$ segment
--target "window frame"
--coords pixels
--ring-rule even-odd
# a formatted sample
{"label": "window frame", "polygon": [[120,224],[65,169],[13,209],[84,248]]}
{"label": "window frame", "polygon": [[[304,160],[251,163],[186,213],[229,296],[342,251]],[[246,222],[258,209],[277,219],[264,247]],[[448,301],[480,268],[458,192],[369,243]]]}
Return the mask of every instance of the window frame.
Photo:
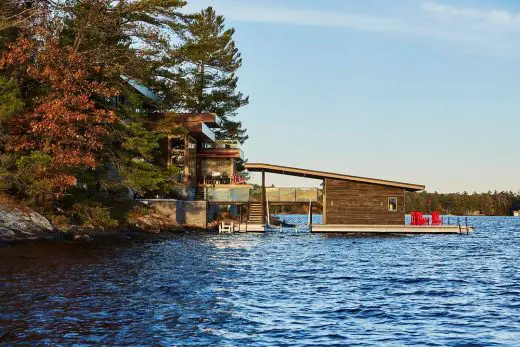
{"label": "window frame", "polygon": [[[388,201],[387,208],[389,212],[397,212],[398,210],[398,197],[388,197]],[[394,206],[391,203],[392,200],[395,200],[395,209],[391,209],[391,206]]]}

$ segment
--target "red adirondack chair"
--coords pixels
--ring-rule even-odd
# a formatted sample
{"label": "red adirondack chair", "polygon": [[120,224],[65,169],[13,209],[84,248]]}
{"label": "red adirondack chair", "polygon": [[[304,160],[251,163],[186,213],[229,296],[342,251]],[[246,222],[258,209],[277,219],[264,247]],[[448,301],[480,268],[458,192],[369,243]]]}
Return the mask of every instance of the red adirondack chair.
{"label": "red adirondack chair", "polygon": [[439,212],[437,211],[433,211],[432,214],[432,225],[441,225],[443,224],[442,219]]}
{"label": "red adirondack chair", "polygon": [[423,216],[424,215],[420,212],[415,211],[411,213],[411,225],[427,225],[429,224],[429,220]]}
{"label": "red adirondack chair", "polygon": [[233,176],[233,183],[239,185],[244,184],[246,183],[245,179],[240,176],[241,175],[235,174]]}

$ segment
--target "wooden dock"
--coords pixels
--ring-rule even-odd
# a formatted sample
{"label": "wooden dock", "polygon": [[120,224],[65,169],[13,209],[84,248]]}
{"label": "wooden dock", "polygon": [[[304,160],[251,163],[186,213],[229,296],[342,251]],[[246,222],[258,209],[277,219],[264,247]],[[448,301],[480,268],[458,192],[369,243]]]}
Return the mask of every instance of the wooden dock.
{"label": "wooden dock", "polygon": [[265,226],[261,224],[242,223],[237,225],[239,226],[235,228],[235,232],[252,233],[261,233],[265,232]]}
{"label": "wooden dock", "polygon": [[467,234],[471,233],[475,230],[471,226],[445,225],[435,226],[429,225],[423,226],[401,225],[333,225],[329,224],[325,225],[319,225],[317,224],[312,226],[312,233],[356,233],[379,234]]}
{"label": "wooden dock", "polygon": [[[459,225],[423,226],[399,225],[351,225],[329,224],[325,225],[321,224],[313,224],[311,231],[312,233],[335,234],[401,234],[405,235],[436,234],[471,234],[474,230],[472,226]],[[239,229],[242,232],[249,232],[260,233],[265,232],[265,227],[261,224],[240,224]]]}

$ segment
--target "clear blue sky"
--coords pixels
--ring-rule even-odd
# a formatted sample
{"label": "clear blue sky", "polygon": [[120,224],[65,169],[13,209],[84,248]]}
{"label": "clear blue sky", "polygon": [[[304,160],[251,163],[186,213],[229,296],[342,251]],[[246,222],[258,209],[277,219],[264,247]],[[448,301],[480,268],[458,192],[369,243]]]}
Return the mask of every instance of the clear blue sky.
{"label": "clear blue sky", "polygon": [[[243,147],[250,162],[263,162],[423,184],[431,191],[455,191],[520,190],[520,1],[380,0],[191,0],[190,10],[211,5],[228,19],[227,24],[236,28],[236,41],[243,56],[243,67],[240,72],[240,89],[250,96],[250,105],[240,110],[240,118],[248,129],[251,138]],[[286,177],[271,176],[268,183],[288,186],[314,183]]]}

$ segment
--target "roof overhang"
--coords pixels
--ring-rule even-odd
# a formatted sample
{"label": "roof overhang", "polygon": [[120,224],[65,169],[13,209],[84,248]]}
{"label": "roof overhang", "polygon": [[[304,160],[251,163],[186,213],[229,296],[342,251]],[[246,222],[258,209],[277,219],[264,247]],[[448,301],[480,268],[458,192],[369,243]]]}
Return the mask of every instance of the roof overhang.
{"label": "roof overhang", "polygon": [[257,163],[246,163],[245,168],[251,172],[264,172],[287,175],[301,177],[316,179],[327,179],[325,178],[340,180],[359,182],[379,185],[402,188],[408,191],[420,191],[425,189],[425,185],[422,185],[385,180],[348,175],[312,170],[290,167],[269,164]]}
{"label": "roof overhang", "polygon": [[238,148],[203,148],[197,150],[197,157],[202,158],[209,158],[207,159],[216,158],[227,158],[244,159],[244,154],[242,150]]}
{"label": "roof overhang", "polygon": [[205,123],[201,122],[184,122],[183,125],[188,131],[191,136],[196,139],[202,141],[210,143],[214,143],[216,140],[216,135]]}
{"label": "roof overhang", "polygon": [[176,114],[179,122],[201,122],[205,123],[208,127],[213,128],[218,128],[222,127],[222,122],[221,118],[216,115],[218,114],[212,113],[180,113]]}
{"label": "roof overhang", "polygon": [[161,101],[161,98],[153,91],[149,88],[139,82],[128,77],[123,75],[120,75],[120,77],[141,94],[150,100],[157,103]]}

